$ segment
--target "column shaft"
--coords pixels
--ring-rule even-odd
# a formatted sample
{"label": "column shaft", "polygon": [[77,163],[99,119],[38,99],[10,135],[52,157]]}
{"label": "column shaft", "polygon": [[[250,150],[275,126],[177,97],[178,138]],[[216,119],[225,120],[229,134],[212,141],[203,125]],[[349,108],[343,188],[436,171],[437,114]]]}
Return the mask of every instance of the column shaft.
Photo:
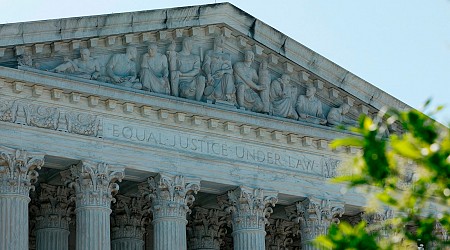
{"label": "column shaft", "polygon": [[44,228],[46,229],[42,229],[36,230],[36,250],[67,250],[68,248],[69,231],[59,228]]}
{"label": "column shaft", "polygon": [[131,239],[125,239],[121,238],[123,239],[119,239],[113,240],[111,242],[111,250],[143,250],[144,248],[144,242],[143,240],[135,239],[129,238]]}
{"label": "column shaft", "polygon": [[0,194],[0,250],[8,250],[12,249],[17,250],[29,250],[28,241],[28,204],[30,200],[27,196],[19,195],[6,195]]}
{"label": "column shaft", "polygon": [[109,208],[101,207],[84,207],[76,209],[76,225],[77,229],[76,242],[76,250],[111,250],[110,237],[110,215],[111,211]]}
{"label": "column shaft", "polygon": [[250,249],[255,250],[265,250],[265,234],[266,234],[264,230],[240,230],[232,233],[233,239],[234,250],[246,250]]}
{"label": "column shaft", "polygon": [[185,250],[187,249],[186,236],[186,225],[187,221],[183,218],[162,218],[153,221],[154,233],[154,250],[165,250],[174,249]]}

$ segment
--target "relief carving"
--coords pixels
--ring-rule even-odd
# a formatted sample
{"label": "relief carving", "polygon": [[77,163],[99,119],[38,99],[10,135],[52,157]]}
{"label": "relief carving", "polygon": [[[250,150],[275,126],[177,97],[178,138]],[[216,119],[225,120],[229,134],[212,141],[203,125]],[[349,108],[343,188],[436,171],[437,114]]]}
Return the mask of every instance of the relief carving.
{"label": "relief carving", "polygon": [[36,127],[49,129],[56,130],[58,127],[58,123],[60,114],[60,110],[58,108],[48,107],[37,105],[29,104],[23,106],[25,112],[26,120],[27,125]]}
{"label": "relief carving", "polygon": [[141,66],[140,76],[143,90],[147,90],[151,92],[169,95],[170,93],[168,62],[166,55],[157,52],[157,46],[154,42],[148,46],[148,52],[143,55]]}
{"label": "relief carving", "polygon": [[255,69],[251,67],[251,66],[254,61],[254,53],[251,51],[246,51],[245,53],[244,62],[238,62],[233,66],[237,90],[236,96],[237,98],[237,103],[240,108],[244,108],[256,112],[262,112],[264,107],[262,100],[259,93],[266,88],[258,83],[259,79],[258,75]]}
{"label": "relief carving", "polygon": [[64,63],[56,67],[51,71],[58,73],[65,73],[73,75],[82,78],[95,80],[99,79],[100,75],[100,65],[98,61],[94,58],[90,57],[90,50],[86,48],[80,50],[80,59],[71,60],[65,56]]}
{"label": "relief carving", "polygon": [[346,124],[349,125],[354,125],[357,123],[356,122],[344,116],[350,111],[350,107],[348,104],[344,103],[339,107],[335,108],[331,108],[327,116],[327,120],[329,125],[333,126]]}
{"label": "relief carving", "polygon": [[231,55],[223,51],[223,47],[225,42],[225,36],[219,36],[214,39],[214,48],[206,53],[203,65],[203,69],[206,75],[206,87],[204,93],[207,100],[219,100],[228,102],[233,103],[235,102],[235,94],[236,90],[234,84],[233,72],[231,59]]}
{"label": "relief carving", "polygon": [[313,85],[308,85],[306,89],[306,95],[299,95],[296,105],[296,109],[299,115],[299,120],[310,122],[317,124],[326,124],[326,120],[323,114],[322,105],[321,101],[315,96],[316,89]]}
{"label": "relief carving", "polygon": [[100,120],[97,116],[89,114],[71,112],[67,112],[65,116],[66,117],[67,129],[68,132],[82,135],[93,136],[99,136],[100,128]]}
{"label": "relief carving", "polygon": [[[213,47],[208,49],[203,57],[204,46],[200,45],[198,54],[192,52],[194,42],[193,37],[184,37],[181,50],[177,53],[175,40],[167,47],[165,55],[158,52],[158,44],[154,42],[148,44],[147,52],[142,55],[141,63],[137,66],[138,50],[133,46],[128,46],[125,53],[101,56],[97,58],[91,57],[91,51],[86,48],[80,49],[80,58],[74,59],[64,58],[64,62],[48,71],[67,74],[85,79],[95,80],[129,88],[137,89],[199,101],[217,103],[224,103],[255,112],[322,125],[335,126],[344,124],[355,125],[355,121],[345,117],[351,107],[347,104],[343,104],[339,107],[332,107],[328,113],[324,114],[322,101],[316,95],[316,88],[310,83],[306,83],[306,93],[297,97],[297,89],[288,74],[284,74],[279,78],[272,81],[268,60],[261,56],[258,70],[254,68],[255,54],[251,51],[245,51],[243,60],[233,63],[234,55],[224,50],[226,39],[224,35],[214,36]],[[26,51],[17,59],[20,66],[33,67],[30,51]]]}
{"label": "relief carving", "polygon": [[0,121],[10,122],[14,122],[16,121],[16,117],[18,105],[17,105],[16,101],[6,101],[0,100]]}
{"label": "relief carving", "polygon": [[295,97],[294,92],[290,83],[291,77],[287,74],[283,74],[282,77],[272,81],[270,89],[270,96],[272,111],[272,115],[287,118],[297,119],[298,116],[293,106],[293,100]]}
{"label": "relief carving", "polygon": [[137,51],[136,47],[132,46],[127,46],[125,54],[114,54],[109,60],[106,66],[106,73],[109,78],[108,81],[116,85],[137,89],[142,89],[142,84],[138,82],[137,75],[136,65],[137,55]]}
{"label": "relief carving", "polygon": [[172,94],[177,97],[182,97],[188,99],[200,101],[203,95],[205,87],[205,77],[200,73],[201,64],[201,60],[200,56],[192,54],[193,39],[187,36],[182,43],[182,50],[179,52],[175,52],[175,46],[172,44],[167,51],[170,69]]}

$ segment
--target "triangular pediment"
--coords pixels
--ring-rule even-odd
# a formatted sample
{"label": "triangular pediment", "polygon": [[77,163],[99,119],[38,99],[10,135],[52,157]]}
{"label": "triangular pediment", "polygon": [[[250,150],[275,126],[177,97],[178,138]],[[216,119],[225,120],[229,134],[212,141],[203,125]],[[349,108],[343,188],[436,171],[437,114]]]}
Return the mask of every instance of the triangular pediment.
{"label": "triangular pediment", "polygon": [[[361,112],[374,116],[382,106],[392,106],[402,109],[408,106],[264,23],[230,4],[226,3],[200,6],[52,20],[0,25],[0,65],[50,77],[67,79],[113,87],[138,93],[174,96],[205,103],[214,103],[230,109],[251,111],[322,126],[334,126],[337,122],[326,121],[331,110],[349,105],[351,111],[341,116],[341,121],[356,121]],[[148,66],[143,66],[149,44],[155,44],[159,57],[148,62]],[[198,72],[188,78],[189,85],[182,77],[173,84],[175,72],[187,73],[195,64]],[[183,55],[183,41],[189,38],[193,41],[190,59]],[[137,57],[127,63],[126,51],[128,47],[136,47]],[[223,47],[219,54],[214,54],[214,44],[218,37],[222,37]],[[80,54],[83,49],[89,49],[89,61],[83,62]],[[246,50],[251,52],[255,59],[245,67]],[[117,82],[108,70],[117,70],[117,74],[122,74],[124,79]],[[248,82],[251,78],[256,85],[265,85],[266,91],[256,89]],[[310,85],[316,92],[312,100],[306,91]],[[208,60],[222,60],[205,66]],[[282,75],[289,75],[290,81],[285,82]],[[181,89],[175,94],[174,85]],[[267,62],[267,68],[262,69],[263,62]],[[131,77],[134,83],[125,84]],[[151,87],[152,82],[158,82],[155,87]],[[189,69],[182,72],[187,63]],[[288,95],[291,101],[285,101]],[[157,68],[155,73],[152,65]],[[229,79],[223,76],[229,74]]]}

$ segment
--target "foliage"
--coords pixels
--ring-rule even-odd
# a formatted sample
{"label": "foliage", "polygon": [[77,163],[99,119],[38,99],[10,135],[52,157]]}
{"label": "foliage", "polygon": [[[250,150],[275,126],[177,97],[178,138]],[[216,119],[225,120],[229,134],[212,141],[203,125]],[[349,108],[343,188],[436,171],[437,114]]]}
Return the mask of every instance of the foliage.
{"label": "foliage", "polygon": [[[385,224],[381,225],[385,233],[384,238],[379,235],[380,228],[374,231],[363,222],[353,228],[345,222],[331,227],[327,236],[321,236],[316,240],[317,244],[324,245],[335,250],[340,249],[403,249],[407,246],[417,248],[417,243],[422,243],[426,249],[434,248],[439,249],[450,246],[449,241],[435,236],[436,225],[441,225],[444,230],[448,232],[450,228],[450,180],[450,129],[438,123],[418,110],[400,111],[392,109],[380,114],[373,120],[367,116],[362,116],[359,121],[359,127],[350,129],[361,136],[335,140],[331,146],[335,147],[349,146],[361,148],[361,152],[353,161],[350,170],[352,174],[336,178],[335,181],[348,183],[348,186],[365,190],[370,198],[372,194],[378,207],[389,207],[395,211],[393,218],[385,220]],[[401,124],[402,133],[387,135],[388,128]],[[439,106],[431,115],[443,108]],[[374,213],[373,209],[367,213]]]}

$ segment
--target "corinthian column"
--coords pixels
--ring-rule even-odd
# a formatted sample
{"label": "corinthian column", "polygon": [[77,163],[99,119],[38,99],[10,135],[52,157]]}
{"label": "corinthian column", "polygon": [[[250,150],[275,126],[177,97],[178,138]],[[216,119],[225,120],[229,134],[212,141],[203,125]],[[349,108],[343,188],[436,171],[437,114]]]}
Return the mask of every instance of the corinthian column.
{"label": "corinthian column", "polygon": [[312,245],[312,241],[319,235],[326,235],[331,224],[332,223],[339,223],[339,219],[335,218],[336,215],[342,216],[344,212],[344,203],[335,202],[325,199],[308,198],[300,202],[299,202],[292,206],[286,207],[286,213],[290,219],[300,223],[301,245],[303,250],[308,250],[323,249]]}
{"label": "corinthian column", "polygon": [[112,250],[144,250],[144,239],[146,220],[144,216],[149,209],[144,201],[142,197],[129,197],[121,195],[116,195],[116,202],[113,206],[113,208],[111,238]]}
{"label": "corinthian column", "polygon": [[37,180],[38,174],[34,169],[39,169],[44,163],[44,155],[30,153],[23,150],[17,150],[4,147],[0,147],[0,249],[29,250],[28,229],[28,204],[30,200],[29,195],[29,191],[35,187],[31,184]]}
{"label": "corinthian column", "polygon": [[389,220],[393,218],[393,210],[392,210],[388,208],[384,208],[386,209],[381,209],[377,211],[362,214],[362,220],[364,220],[367,224],[367,229],[371,234],[377,233],[378,235],[377,240],[379,241],[384,238],[388,238],[389,237],[388,233],[389,223],[388,225]]}
{"label": "corinthian column", "polygon": [[120,187],[114,181],[122,181],[124,168],[114,168],[105,163],[81,162],[83,163],[70,168],[70,173],[66,172],[62,173],[64,179],[68,186],[75,188],[76,204],[76,250],[111,250],[110,233],[110,217],[111,211],[110,207],[113,200],[112,193],[116,193]]}
{"label": "corinthian column", "polygon": [[189,179],[182,176],[171,176],[159,174],[155,177],[148,178],[149,192],[148,196],[152,202],[151,209],[153,213],[154,247],[155,250],[187,250],[186,237],[186,226],[187,222],[186,217],[187,213],[190,212],[189,206],[195,201],[193,194],[197,193],[200,188],[200,181],[197,179]]}
{"label": "corinthian column", "polygon": [[68,188],[60,186],[52,186],[41,182],[39,190],[39,197],[35,208],[36,210],[36,224],[35,228],[36,232],[36,250],[68,250],[68,245],[69,228],[70,214],[72,209],[69,205],[68,199],[70,195]]}
{"label": "corinthian column", "polygon": [[268,224],[268,218],[273,211],[270,205],[274,206],[277,201],[277,192],[251,188],[242,186],[227,193],[226,197],[222,196],[218,198],[219,205],[232,215],[232,226],[233,230],[232,234],[234,247],[235,250],[245,250],[249,249],[256,250],[265,250],[265,225]]}
{"label": "corinthian column", "polygon": [[227,222],[227,217],[224,211],[213,209],[208,209],[200,207],[194,207],[192,215],[189,230],[189,250],[220,250],[220,246],[226,233],[226,229],[224,227]]}

